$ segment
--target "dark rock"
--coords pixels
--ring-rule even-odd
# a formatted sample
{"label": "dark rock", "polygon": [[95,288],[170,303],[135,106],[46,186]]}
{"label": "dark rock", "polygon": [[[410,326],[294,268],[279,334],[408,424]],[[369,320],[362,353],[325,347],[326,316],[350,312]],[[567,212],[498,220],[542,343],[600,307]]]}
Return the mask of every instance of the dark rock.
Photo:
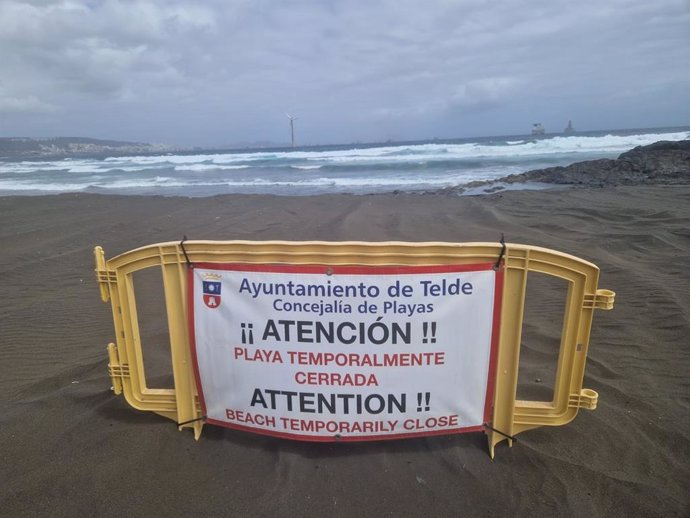
{"label": "dark rock", "polygon": [[530,171],[500,179],[498,182],[511,183],[537,182],[568,185],[599,186],[650,184],[690,184],[690,140],[676,142],[662,141],[646,146],[639,146],[622,154],[616,159],[603,159],[580,162],[564,167],[555,167]]}

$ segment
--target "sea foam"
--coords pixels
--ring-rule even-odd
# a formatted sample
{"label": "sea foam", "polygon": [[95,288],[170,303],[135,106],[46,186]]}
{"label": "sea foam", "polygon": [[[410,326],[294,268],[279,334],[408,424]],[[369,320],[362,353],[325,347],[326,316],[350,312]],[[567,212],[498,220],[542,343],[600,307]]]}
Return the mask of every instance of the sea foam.
{"label": "sea foam", "polygon": [[110,157],[102,159],[33,160],[0,162],[0,193],[16,194],[95,191],[117,193],[204,196],[221,193],[238,192],[285,194],[313,194],[325,192],[350,192],[357,193],[428,189],[462,185],[477,180],[490,180],[525,171],[597,158],[614,158],[624,151],[661,140],[681,140],[690,138],[689,131],[642,131],[638,132],[613,132],[535,137],[466,139],[462,141],[426,142],[360,146],[337,146],[314,149],[263,150],[196,154]]}

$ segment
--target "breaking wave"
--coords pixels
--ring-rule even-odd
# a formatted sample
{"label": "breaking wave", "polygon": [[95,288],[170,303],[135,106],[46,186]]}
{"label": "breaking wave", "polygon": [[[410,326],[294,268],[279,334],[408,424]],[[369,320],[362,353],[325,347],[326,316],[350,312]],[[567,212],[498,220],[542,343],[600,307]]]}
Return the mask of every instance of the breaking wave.
{"label": "breaking wave", "polygon": [[100,159],[31,160],[0,162],[0,194],[46,194],[64,192],[91,192],[204,196],[222,193],[245,192],[284,194],[313,194],[325,192],[348,192],[359,193],[404,190],[434,189],[464,184],[477,180],[489,180],[529,170],[598,158],[613,158],[636,146],[647,145],[660,140],[682,140],[690,137],[689,131],[649,132],[603,132],[595,134],[524,138],[488,138],[459,141],[409,143],[360,146],[342,146],[305,150],[270,150],[170,155],[111,157]]}

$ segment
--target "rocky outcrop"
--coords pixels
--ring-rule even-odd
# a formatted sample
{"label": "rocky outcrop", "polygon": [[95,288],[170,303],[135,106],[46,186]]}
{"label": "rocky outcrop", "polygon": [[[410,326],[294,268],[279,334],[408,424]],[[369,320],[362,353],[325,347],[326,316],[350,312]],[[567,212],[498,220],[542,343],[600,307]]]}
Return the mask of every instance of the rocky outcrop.
{"label": "rocky outcrop", "polygon": [[690,184],[690,140],[676,142],[662,141],[646,146],[639,146],[622,154],[616,159],[603,159],[579,162],[565,167],[555,167],[530,171],[502,178],[498,182],[511,184],[516,183],[536,182],[569,185],[600,186],[649,184]]}

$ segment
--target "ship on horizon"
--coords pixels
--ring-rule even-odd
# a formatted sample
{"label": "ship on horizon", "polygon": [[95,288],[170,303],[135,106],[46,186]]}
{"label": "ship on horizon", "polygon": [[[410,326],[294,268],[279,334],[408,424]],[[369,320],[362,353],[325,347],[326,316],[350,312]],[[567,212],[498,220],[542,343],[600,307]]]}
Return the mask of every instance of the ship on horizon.
{"label": "ship on horizon", "polygon": [[575,132],[575,130],[573,126],[572,125],[572,121],[570,120],[569,119],[567,127],[564,129],[564,133],[567,134],[571,134]]}
{"label": "ship on horizon", "polygon": [[531,131],[532,135],[544,135],[545,133],[545,129],[541,123],[534,123]]}

